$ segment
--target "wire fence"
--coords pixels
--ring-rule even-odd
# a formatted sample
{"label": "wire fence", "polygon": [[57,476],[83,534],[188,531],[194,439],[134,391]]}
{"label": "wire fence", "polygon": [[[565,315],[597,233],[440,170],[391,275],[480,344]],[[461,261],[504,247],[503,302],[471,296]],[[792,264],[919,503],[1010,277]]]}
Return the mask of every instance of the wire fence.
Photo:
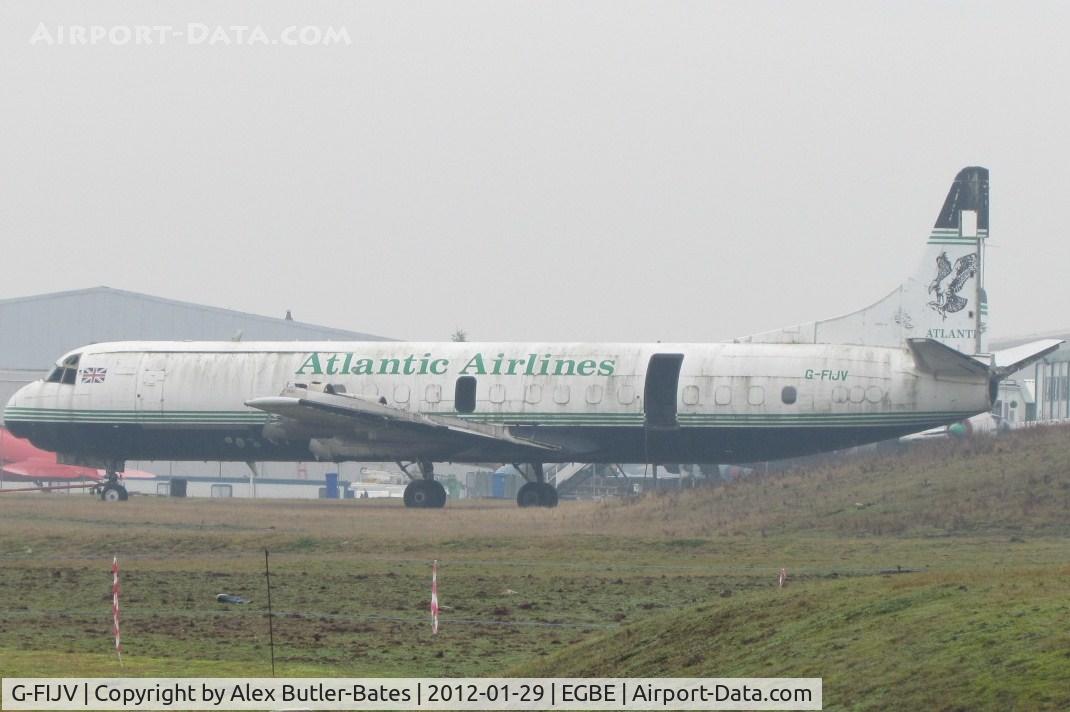
{"label": "wire fence", "polygon": [[[538,620],[510,621],[490,618],[450,617],[447,612],[442,617],[443,625],[496,626],[531,628],[611,629],[620,627],[620,623],[567,620],[542,621]],[[429,618],[425,615],[400,616],[368,613],[362,614],[345,614],[311,611],[275,611],[273,617],[277,620],[321,620],[355,622],[380,622],[427,626]],[[140,619],[157,619],[162,615],[172,618],[199,620],[232,617],[262,618],[265,612],[259,608],[220,610],[170,610],[163,614],[158,610],[123,607],[122,613],[124,621],[136,621]],[[29,610],[17,609],[0,609],[0,616],[6,620],[45,618],[68,619],[80,618],[85,619],[105,618],[100,609],[50,609]]]}
{"label": "wire fence", "polygon": [[[737,562],[697,561],[693,564],[679,563],[652,563],[629,561],[568,561],[557,559],[526,559],[450,558],[418,556],[364,554],[360,552],[273,551],[271,557],[283,563],[291,563],[295,560],[307,560],[310,554],[320,559],[345,558],[354,564],[353,573],[361,573],[360,562],[388,563],[430,567],[433,560],[438,560],[440,568],[460,569],[468,567],[539,570],[544,573],[548,570],[607,574],[629,572],[677,573],[690,575],[701,574],[711,577],[766,577],[773,581],[784,564],[782,559],[757,562]],[[812,562],[807,565],[790,567],[794,577],[825,578],[880,575],[898,567],[912,571],[940,571],[945,566],[930,563],[924,567],[904,566],[900,559],[887,565],[872,567],[837,565],[831,562]],[[185,555],[169,553],[118,554],[123,561],[165,561],[172,566],[184,562],[230,562],[247,559],[251,564],[258,561],[261,550],[253,552],[210,552]],[[96,562],[111,558],[98,555],[40,554],[32,552],[0,553],[0,562]],[[947,563],[947,569],[955,568],[952,563]],[[279,575],[287,573],[284,568]]]}

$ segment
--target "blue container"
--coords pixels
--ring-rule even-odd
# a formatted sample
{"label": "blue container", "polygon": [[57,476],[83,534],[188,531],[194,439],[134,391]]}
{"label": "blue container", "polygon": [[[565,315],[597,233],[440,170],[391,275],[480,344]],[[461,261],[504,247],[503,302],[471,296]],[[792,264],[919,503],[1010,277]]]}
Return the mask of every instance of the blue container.
{"label": "blue container", "polygon": [[329,472],[325,474],[325,493],[327,499],[339,499],[339,488],[338,486],[339,476],[337,472]]}
{"label": "blue container", "polygon": [[510,475],[502,472],[495,472],[491,478],[491,496],[494,498],[506,498],[507,485],[507,481]]}

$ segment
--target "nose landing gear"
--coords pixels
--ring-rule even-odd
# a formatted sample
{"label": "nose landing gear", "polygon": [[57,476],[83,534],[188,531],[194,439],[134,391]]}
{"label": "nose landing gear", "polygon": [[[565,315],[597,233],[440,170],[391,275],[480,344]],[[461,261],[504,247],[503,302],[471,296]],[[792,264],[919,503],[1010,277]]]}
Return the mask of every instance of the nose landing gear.
{"label": "nose landing gear", "polygon": [[107,502],[126,501],[129,497],[128,492],[124,486],[119,483],[118,476],[114,469],[108,468],[106,471],[106,481],[100,489],[99,494],[101,500]]}

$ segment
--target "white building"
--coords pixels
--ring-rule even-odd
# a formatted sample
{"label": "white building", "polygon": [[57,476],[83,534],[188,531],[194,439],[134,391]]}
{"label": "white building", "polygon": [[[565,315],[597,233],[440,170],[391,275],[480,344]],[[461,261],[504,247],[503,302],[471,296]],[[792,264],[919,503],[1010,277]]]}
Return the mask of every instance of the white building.
{"label": "white building", "polygon": [[1002,349],[1044,338],[1059,338],[1067,341],[1056,351],[1017,373],[1001,385],[999,400],[992,411],[1013,423],[1036,420],[1057,420],[1070,418],[1070,329],[1016,338],[994,340],[991,349]]}

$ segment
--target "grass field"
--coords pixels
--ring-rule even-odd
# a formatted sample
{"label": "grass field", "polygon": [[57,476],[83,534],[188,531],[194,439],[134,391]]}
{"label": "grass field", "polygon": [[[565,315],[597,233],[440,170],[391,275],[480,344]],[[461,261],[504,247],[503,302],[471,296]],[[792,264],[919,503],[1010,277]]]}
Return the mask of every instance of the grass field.
{"label": "grass field", "polygon": [[[277,670],[279,675],[574,675],[823,676],[825,709],[1070,709],[1070,430],[1044,429],[993,439],[924,444],[898,455],[869,456],[750,478],[721,486],[609,503],[567,503],[552,511],[517,510],[511,503],[452,503],[443,511],[411,511],[384,501],[208,501],[143,497],[112,506],[82,495],[0,495],[0,673],[4,675],[114,675],[119,673],[110,640],[110,557],[118,555],[123,569],[124,657],[126,675],[270,675],[263,550],[271,551]],[[432,559],[440,560],[441,632],[432,638],[427,610]],[[251,597],[248,606],[222,606],[213,600],[220,591]],[[779,568],[788,569],[788,587],[775,587]]]}

